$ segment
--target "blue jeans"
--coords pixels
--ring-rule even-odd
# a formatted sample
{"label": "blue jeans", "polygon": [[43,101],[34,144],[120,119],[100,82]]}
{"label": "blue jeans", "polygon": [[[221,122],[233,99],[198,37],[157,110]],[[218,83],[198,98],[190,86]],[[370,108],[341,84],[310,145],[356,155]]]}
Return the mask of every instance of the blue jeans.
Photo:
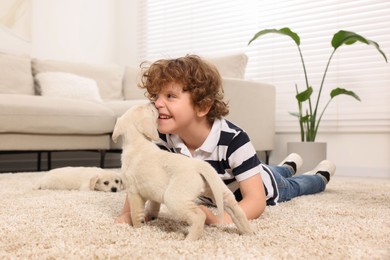
{"label": "blue jeans", "polygon": [[325,190],[326,184],[324,180],[321,176],[317,175],[303,175],[293,176],[293,171],[290,167],[286,166],[268,166],[272,172],[275,178],[278,188],[279,194],[279,198],[278,202],[283,202],[288,201],[298,196],[304,195],[308,195],[317,193],[321,192]]}

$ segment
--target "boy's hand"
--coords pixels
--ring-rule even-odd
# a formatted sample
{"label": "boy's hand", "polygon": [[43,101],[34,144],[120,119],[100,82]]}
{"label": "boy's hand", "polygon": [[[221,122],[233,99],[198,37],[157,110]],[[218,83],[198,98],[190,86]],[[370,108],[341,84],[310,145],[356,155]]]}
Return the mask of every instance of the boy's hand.
{"label": "boy's hand", "polygon": [[210,209],[203,205],[198,206],[205,212],[206,216],[205,224],[208,225],[215,225],[227,223],[232,223],[231,219],[225,212],[224,216],[224,220],[222,223],[221,221],[219,217],[220,216],[215,215]]}
{"label": "boy's hand", "polygon": [[128,224],[132,226],[132,223],[131,216],[130,212],[122,212],[115,220],[115,224]]}

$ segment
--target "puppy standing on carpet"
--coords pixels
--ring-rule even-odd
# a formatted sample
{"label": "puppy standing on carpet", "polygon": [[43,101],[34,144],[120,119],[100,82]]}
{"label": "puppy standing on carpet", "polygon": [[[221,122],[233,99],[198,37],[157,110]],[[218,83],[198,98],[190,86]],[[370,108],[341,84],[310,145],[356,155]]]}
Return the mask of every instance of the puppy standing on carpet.
{"label": "puppy standing on carpet", "polygon": [[95,167],[66,167],[54,169],[46,173],[38,182],[34,188],[37,189],[66,190],[76,190],[85,191],[92,190],[110,192],[116,192],[122,190],[123,188],[122,178],[118,172],[103,169]]}
{"label": "puppy standing on carpet", "polygon": [[[158,145],[162,149],[200,159],[209,163],[217,171],[219,176],[228,187],[232,191],[248,219],[256,219],[263,213],[267,205],[276,205],[280,202],[288,201],[298,196],[314,194],[324,191],[328,182],[335,172],[335,165],[329,160],[322,161],[308,174],[296,176],[296,172],[303,162],[301,157],[297,154],[290,154],[277,166],[265,165],[259,159],[247,133],[238,126],[224,118],[229,112],[229,107],[224,100],[224,96],[221,76],[215,66],[195,55],[188,55],[179,58],[157,60],[151,64],[147,63],[142,63],[143,71],[139,86],[147,91],[146,95],[155,105],[159,112],[158,127],[160,138]],[[126,200],[121,214],[116,218],[116,223],[132,223],[129,205]],[[220,223],[220,219],[211,212],[208,207],[199,205],[206,215],[206,224]],[[224,223],[233,223],[229,215],[224,213]],[[253,113],[260,111],[244,111],[242,116]],[[243,93],[243,98],[250,93]]]}
{"label": "puppy standing on carpet", "polygon": [[133,227],[139,227],[145,218],[145,202],[149,201],[146,210],[146,219],[157,218],[160,208],[160,203],[164,203],[171,212],[186,221],[190,226],[186,240],[194,240],[199,239],[203,231],[206,215],[195,203],[196,199],[202,194],[214,199],[217,206],[219,218],[223,221],[225,209],[242,234],[248,234],[252,233],[250,226],[245,214],[238,204],[233,194],[225,185],[211,165],[199,159],[191,158],[161,150],[157,145],[151,142],[160,140],[157,127],[158,112],[153,103],[132,107],[122,116],[118,119],[114,129],[112,138],[115,143],[119,136],[123,135],[124,141],[122,156],[122,172],[125,176],[131,212]]}

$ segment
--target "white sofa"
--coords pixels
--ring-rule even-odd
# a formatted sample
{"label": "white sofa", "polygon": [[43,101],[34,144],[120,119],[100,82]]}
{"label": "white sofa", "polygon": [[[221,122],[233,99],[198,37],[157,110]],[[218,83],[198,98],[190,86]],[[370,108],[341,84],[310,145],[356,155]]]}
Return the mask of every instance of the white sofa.
{"label": "white sofa", "polygon": [[[111,134],[117,118],[129,108],[135,104],[147,102],[143,90],[137,87],[138,69],[109,64],[91,64],[35,59],[0,53],[0,153],[21,152],[42,152],[88,150],[96,150],[101,152],[101,166],[104,167],[104,156],[107,151],[121,150],[121,144],[114,144],[111,140]],[[242,67],[237,75],[238,65],[230,68],[226,61],[217,59],[213,62],[220,70],[222,76],[226,99],[230,106],[230,113],[227,118],[234,122],[248,132],[257,151],[270,151],[274,148],[275,91],[273,86],[266,84],[244,80],[239,78],[230,78],[225,76],[243,77]],[[78,80],[92,79],[93,84],[86,89]],[[79,90],[85,94],[72,93],[72,89]],[[60,72],[68,74],[49,73],[46,72]]]}

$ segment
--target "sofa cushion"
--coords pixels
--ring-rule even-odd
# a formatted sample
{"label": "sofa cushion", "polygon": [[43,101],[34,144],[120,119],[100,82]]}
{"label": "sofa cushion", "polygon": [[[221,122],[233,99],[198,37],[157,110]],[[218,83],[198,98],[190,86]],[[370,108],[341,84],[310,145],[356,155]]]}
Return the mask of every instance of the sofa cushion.
{"label": "sofa cushion", "polygon": [[116,120],[114,112],[100,103],[81,100],[61,98],[50,98],[39,96],[22,95],[0,94],[0,133],[18,133],[41,134],[85,134],[87,135],[112,133]]}
{"label": "sofa cushion", "polygon": [[222,77],[227,77],[231,78],[244,79],[245,75],[246,65],[247,67],[248,58],[246,54],[242,53],[238,54],[235,54],[223,56],[213,57],[206,57],[205,59],[207,60],[216,66],[219,72]]}
{"label": "sofa cushion", "polygon": [[97,85],[95,81],[89,78],[81,77],[77,75],[69,73],[59,72],[44,72],[36,75],[36,79],[41,89],[41,95],[48,97],[59,97],[77,99],[81,99],[98,102],[101,102],[102,100],[99,94],[99,90]]}
{"label": "sofa cushion", "polygon": [[19,94],[34,95],[34,85],[33,78],[31,72],[31,58],[24,56],[13,55],[4,53],[0,53],[0,93],[7,94]]}
{"label": "sofa cushion", "polygon": [[98,135],[86,135],[64,134],[59,135],[57,134],[43,134],[45,135],[37,134],[20,133],[12,134],[2,133],[0,136],[0,150],[23,151],[37,151],[70,150],[92,150],[109,149],[112,142],[110,137],[106,134]]}
{"label": "sofa cushion", "polygon": [[[112,64],[95,64],[79,63],[47,60],[33,59],[32,62],[32,69],[34,77],[37,73],[48,72],[63,72],[72,73],[84,77],[90,78],[96,81],[99,88],[99,93],[103,100],[123,100],[122,89],[122,83],[123,73],[124,69],[120,66]],[[37,92],[40,93],[40,87],[41,86],[37,85]]]}

